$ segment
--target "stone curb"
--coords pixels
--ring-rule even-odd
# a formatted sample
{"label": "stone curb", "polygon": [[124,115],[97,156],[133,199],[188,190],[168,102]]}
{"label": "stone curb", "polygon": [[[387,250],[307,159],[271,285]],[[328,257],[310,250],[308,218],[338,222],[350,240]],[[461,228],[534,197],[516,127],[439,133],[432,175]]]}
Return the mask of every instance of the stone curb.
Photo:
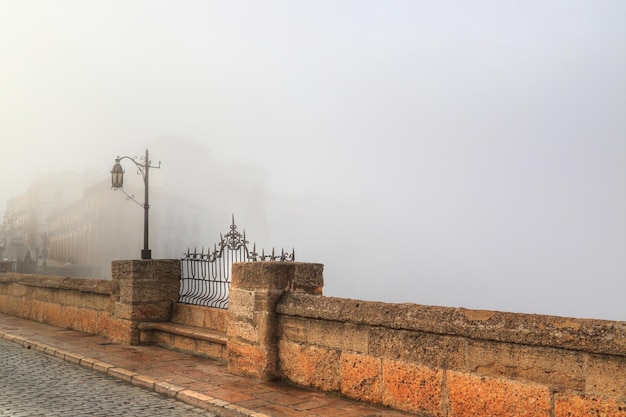
{"label": "stone curb", "polygon": [[124,381],[138,387],[149,390],[210,412],[216,412],[216,408],[222,408],[243,417],[272,417],[249,409],[179,386],[139,374],[93,358],[89,358],[30,339],[20,336],[0,331],[0,338],[10,341],[27,349],[31,349],[62,359],[67,362],[85,367]]}

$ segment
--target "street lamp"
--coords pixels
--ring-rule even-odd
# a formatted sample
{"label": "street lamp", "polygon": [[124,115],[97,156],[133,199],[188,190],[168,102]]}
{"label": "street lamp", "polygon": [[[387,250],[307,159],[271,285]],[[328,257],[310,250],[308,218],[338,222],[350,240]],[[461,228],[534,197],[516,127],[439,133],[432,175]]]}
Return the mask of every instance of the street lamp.
{"label": "street lamp", "polygon": [[[144,208],[144,246],[141,252],[141,259],[151,259],[151,251],[148,247],[149,201],[149,168],[160,168],[161,163],[159,162],[158,166],[152,166],[147,148],[145,152],[145,157],[139,157],[143,162],[138,162],[137,156],[132,157],[124,156],[115,158],[115,164],[111,170],[112,180],[112,188],[115,190],[120,190],[131,200]],[[123,182],[124,170],[120,162],[122,159],[128,159],[134,163],[138,170],[138,174],[142,175],[145,187],[145,194],[144,203],[142,204],[135,200],[134,195],[129,195],[123,188]]]}

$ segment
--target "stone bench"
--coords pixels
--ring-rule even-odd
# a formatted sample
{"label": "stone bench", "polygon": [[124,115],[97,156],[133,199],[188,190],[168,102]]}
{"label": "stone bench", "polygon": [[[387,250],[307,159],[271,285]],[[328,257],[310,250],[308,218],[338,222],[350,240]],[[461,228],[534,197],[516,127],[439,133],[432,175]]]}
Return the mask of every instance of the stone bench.
{"label": "stone bench", "polygon": [[138,324],[140,344],[156,345],[164,348],[206,357],[213,359],[225,361],[227,353],[226,351],[227,337],[225,332],[178,323],[166,322],[143,322]]}

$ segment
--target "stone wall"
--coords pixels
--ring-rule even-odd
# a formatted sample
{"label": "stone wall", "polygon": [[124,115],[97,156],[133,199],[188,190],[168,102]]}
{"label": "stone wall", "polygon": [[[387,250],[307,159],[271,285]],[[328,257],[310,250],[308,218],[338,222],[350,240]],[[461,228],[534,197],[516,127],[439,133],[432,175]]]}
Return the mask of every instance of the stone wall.
{"label": "stone wall", "polygon": [[111,281],[91,279],[81,279],[54,277],[41,275],[29,275],[9,273],[0,274],[0,312],[11,315],[57,326],[106,337],[113,311],[113,303],[111,297]]}
{"label": "stone wall", "polygon": [[286,292],[277,305],[279,365],[281,376],[298,384],[326,391],[336,391],[346,396],[428,416],[463,417],[512,416],[547,417],[602,416],[609,417],[626,416],[626,322],[603,321],[404,304],[390,304],[315,296]]}
{"label": "stone wall", "polygon": [[74,330],[102,336],[115,342],[130,344],[139,344],[139,322],[170,321],[174,303],[177,301],[179,292],[180,264],[178,260],[125,260],[112,262],[112,280],[103,280],[9,273],[0,273],[0,312],[11,315]]}
{"label": "stone wall", "polygon": [[285,379],[297,384],[411,412],[424,417],[626,417],[626,322],[603,321],[404,304],[391,304],[325,297],[321,296],[323,282],[321,265],[296,263],[251,263],[234,265],[229,308],[228,347],[229,368],[232,372],[264,380]]}
{"label": "stone wall", "polygon": [[[323,268],[321,264],[286,262],[261,262],[234,264],[228,311],[177,305],[180,265],[178,260],[132,260],[112,262],[112,281],[0,273],[0,312],[102,336],[117,342],[135,344],[140,342],[140,324],[149,325],[153,330],[170,324],[179,333],[200,334],[185,325],[205,328],[204,340],[214,338],[223,344],[229,370],[234,373],[264,380],[285,379],[297,384],[411,412],[423,417],[626,417],[626,322],[592,320],[405,304],[392,304],[326,297],[322,296]],[[226,334],[223,339],[207,330]]]}

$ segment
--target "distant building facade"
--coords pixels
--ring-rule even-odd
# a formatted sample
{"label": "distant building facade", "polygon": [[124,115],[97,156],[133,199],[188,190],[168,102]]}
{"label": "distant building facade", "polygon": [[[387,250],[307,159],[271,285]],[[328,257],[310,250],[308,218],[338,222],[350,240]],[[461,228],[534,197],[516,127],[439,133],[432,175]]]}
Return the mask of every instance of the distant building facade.
{"label": "distant building facade", "polygon": [[26,192],[8,200],[6,209],[4,213],[1,233],[4,246],[3,258],[10,259],[24,259],[29,252],[36,261],[41,253],[48,227],[48,218],[55,212],[82,197],[85,185],[85,177],[70,171],[63,171],[45,175],[40,173],[31,184]]}
{"label": "distant building facade", "polygon": [[58,265],[79,265],[90,268],[88,275],[99,277],[110,277],[110,262],[115,259],[133,258],[133,249],[137,253],[134,257],[138,257],[141,241],[140,227],[142,210],[138,210],[136,206],[122,203],[123,195],[111,191],[109,179],[98,182],[85,190],[82,198],[49,216],[47,243],[49,259]]}

